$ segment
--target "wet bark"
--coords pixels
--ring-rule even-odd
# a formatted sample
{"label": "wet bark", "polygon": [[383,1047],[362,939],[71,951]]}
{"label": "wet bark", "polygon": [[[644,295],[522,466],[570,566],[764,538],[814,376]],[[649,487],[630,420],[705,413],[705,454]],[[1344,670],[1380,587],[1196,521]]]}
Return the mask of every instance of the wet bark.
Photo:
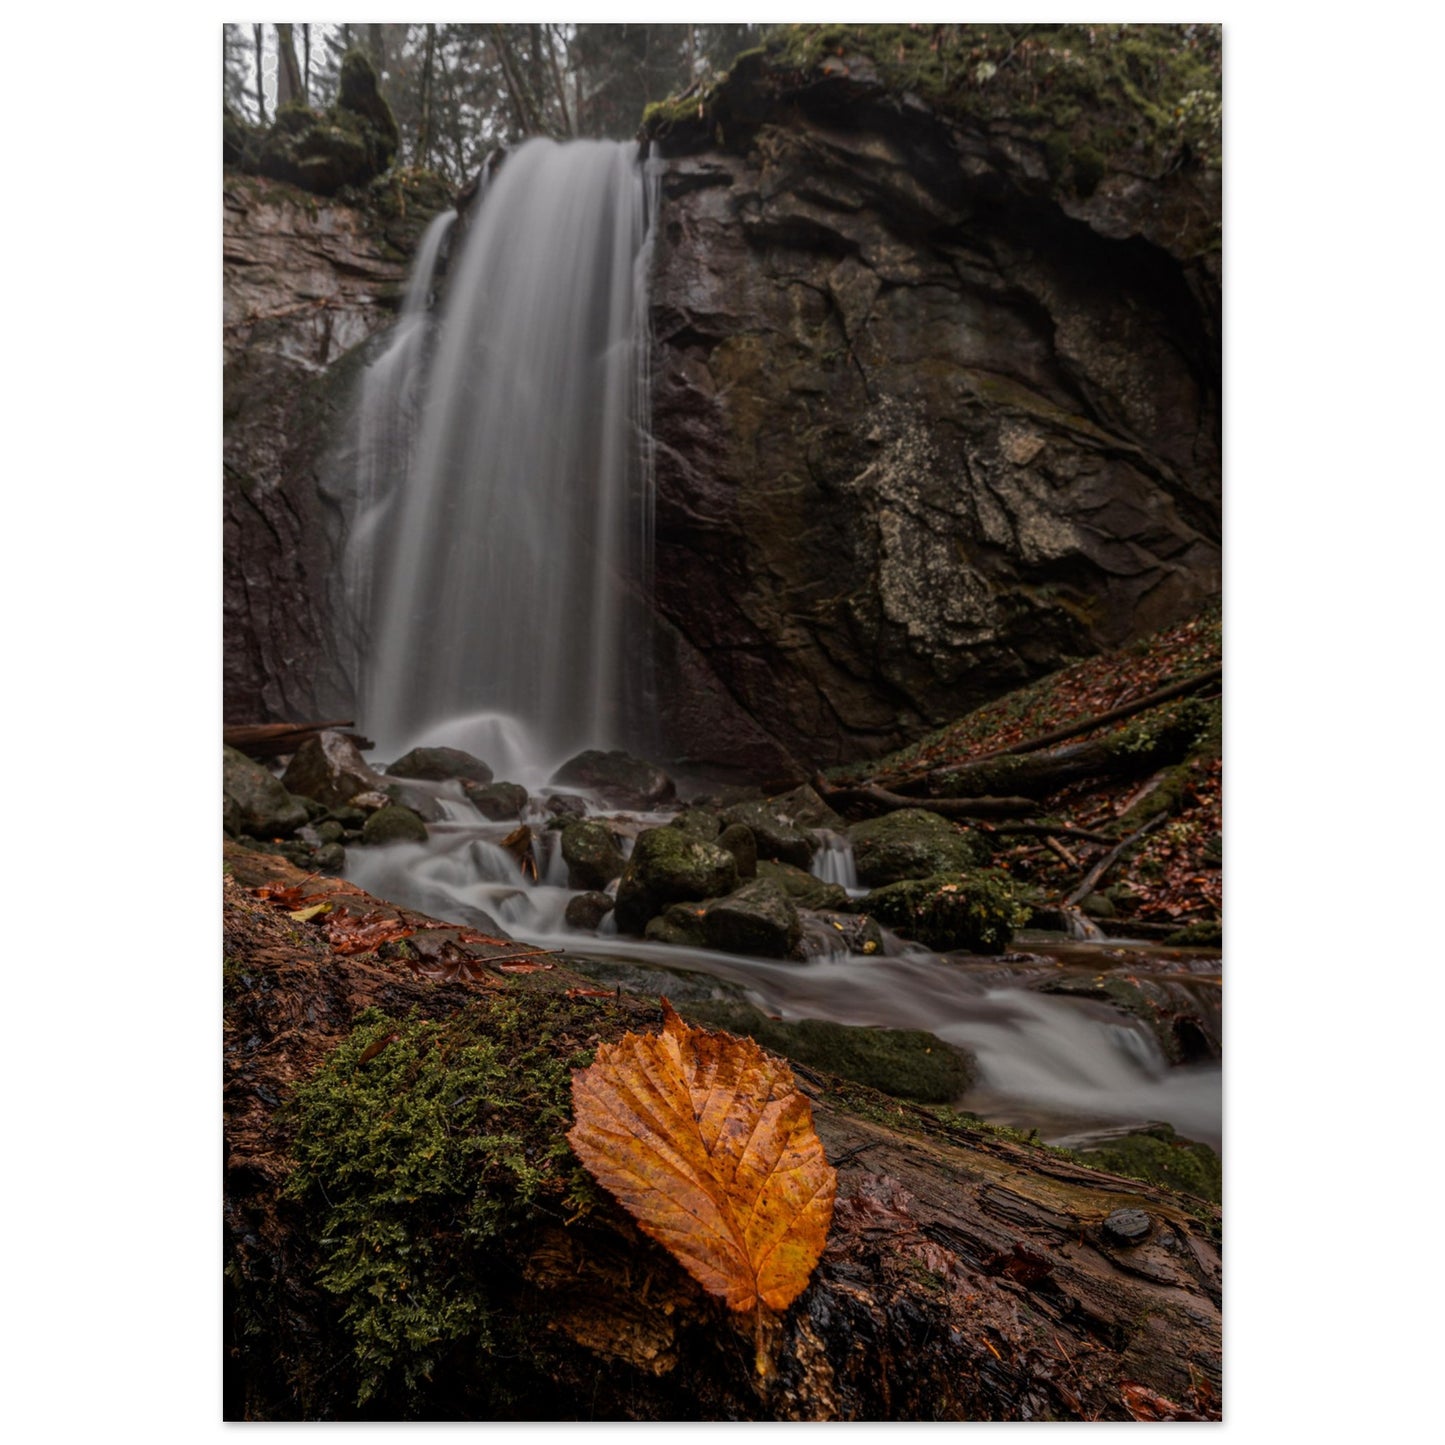
{"label": "wet bark", "polygon": [[[1049,1150],[795,1066],[840,1188],[828,1244],[810,1285],[771,1332],[772,1375],[755,1374],[752,1323],[730,1316],[661,1249],[640,1235],[620,1208],[602,1207],[579,1222],[541,1214],[511,1239],[493,1274],[524,1348],[486,1362],[491,1390],[479,1408],[479,1367],[435,1373],[421,1418],[823,1420],[1217,1418],[1221,1368],[1219,1214],[1215,1206],[1089,1169]],[[338,1326],[338,1304],[314,1283],[315,1245],[281,1192],[290,1170],[283,1104],[294,1084],[311,1075],[365,1007],[441,1018],[483,992],[578,986],[562,969],[515,978],[496,976],[484,956],[505,957],[506,942],[468,943],[459,931],[431,924],[433,940],[449,936],[453,968],[428,980],[398,961],[330,955],[319,931],[298,928],[249,892],[266,879],[301,880],[284,861],[228,845],[226,1075],[227,1419],[356,1418],[342,1387],[350,1345]],[[597,1033],[657,1029],[661,1012],[650,1000],[621,998]],[[507,1371],[506,1391],[497,1395],[495,1371]],[[421,938],[428,921],[406,913]],[[356,891],[332,880],[307,884]]]}

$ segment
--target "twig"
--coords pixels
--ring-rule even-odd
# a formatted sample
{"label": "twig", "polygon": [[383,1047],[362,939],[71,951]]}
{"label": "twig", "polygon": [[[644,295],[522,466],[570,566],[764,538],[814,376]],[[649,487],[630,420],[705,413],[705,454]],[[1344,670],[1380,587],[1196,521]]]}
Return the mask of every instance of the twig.
{"label": "twig", "polygon": [[1094,891],[1097,885],[1107,871],[1129,848],[1162,823],[1168,816],[1167,812],[1161,812],[1155,815],[1098,861],[1065,901],[1065,908],[1077,905],[1090,893]]}

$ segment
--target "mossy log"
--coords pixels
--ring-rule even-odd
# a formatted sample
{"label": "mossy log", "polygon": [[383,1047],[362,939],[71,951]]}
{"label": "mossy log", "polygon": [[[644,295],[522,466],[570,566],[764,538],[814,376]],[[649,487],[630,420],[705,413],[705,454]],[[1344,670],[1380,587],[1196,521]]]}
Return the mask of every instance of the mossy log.
{"label": "mossy log", "polygon": [[[587,1179],[565,1147],[569,1071],[601,1041],[660,1026],[653,1001],[600,994],[561,965],[511,976],[488,964],[518,949],[392,909],[417,931],[368,955],[342,956],[327,945],[323,921],[291,917],[251,891],[267,880],[303,881],[283,860],[228,845],[225,892],[226,1330],[227,1419],[837,1420],[1217,1418],[1221,1371],[1219,1211],[1209,1203],[1101,1172],[950,1111],[903,1103],[794,1064],[840,1188],[828,1244],[811,1282],[777,1326],[770,1377],[755,1373],[753,1336]],[[334,1221],[359,1202],[356,1158],[328,1174],[317,1158],[344,1145],[346,1111],[380,1099],[379,1127],[397,1150],[434,1069],[485,1075],[477,1060],[490,1060],[504,1103],[459,1096],[402,1190],[381,1179],[365,1249],[339,1236]],[[386,907],[333,880],[309,880],[307,888],[335,888],[356,908]],[[320,1099],[343,1124],[318,1126],[296,1102]]]}

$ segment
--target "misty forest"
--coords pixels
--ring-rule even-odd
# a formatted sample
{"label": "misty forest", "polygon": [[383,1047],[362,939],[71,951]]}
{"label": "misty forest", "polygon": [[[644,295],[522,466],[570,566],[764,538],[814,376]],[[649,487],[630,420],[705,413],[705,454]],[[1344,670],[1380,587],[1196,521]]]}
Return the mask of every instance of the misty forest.
{"label": "misty forest", "polygon": [[1203,24],[433,24],[228,24],[223,29],[224,1412],[228,1421],[1220,1420],[1222,1395],[1221,28]]}

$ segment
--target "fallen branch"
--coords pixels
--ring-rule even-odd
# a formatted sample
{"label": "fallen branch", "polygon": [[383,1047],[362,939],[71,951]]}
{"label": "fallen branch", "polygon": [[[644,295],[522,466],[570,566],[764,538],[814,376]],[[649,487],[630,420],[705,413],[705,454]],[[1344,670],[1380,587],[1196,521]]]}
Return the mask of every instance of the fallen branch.
{"label": "fallen branch", "polygon": [[986,824],[980,830],[990,835],[1025,835],[1040,836],[1046,839],[1071,838],[1098,844],[1111,845],[1118,841],[1114,835],[1045,822],[1041,823],[1016,823]]}
{"label": "fallen branch", "polygon": [[953,771],[1000,757],[1017,756],[1039,751],[1107,725],[1127,719],[1163,703],[1188,694],[1219,680],[1222,675],[1222,664],[1106,712],[1068,724],[1025,741],[977,755],[957,764],[931,767],[920,771],[874,780],[881,784],[890,783],[894,787],[913,786],[940,772]]}
{"label": "fallen branch", "polygon": [[1161,824],[1168,816],[1167,812],[1159,812],[1099,860],[1064,902],[1065,909],[1075,906],[1096,889],[1097,885],[1108,870],[1128,849]]}
{"label": "fallen branch", "polygon": [[1036,803],[1024,797],[986,797],[930,799],[926,801],[893,793],[872,784],[855,787],[833,788],[820,774],[814,777],[813,788],[834,808],[867,807],[873,812],[888,812],[902,809],[923,807],[942,816],[964,818],[1007,818],[1020,816],[1036,810]]}
{"label": "fallen branch", "polygon": [[[354,728],[353,720],[306,723],[286,723],[237,725],[223,728],[223,741],[225,745],[257,758],[277,755],[296,751],[302,744],[322,731]],[[375,746],[371,741],[352,734],[352,740],[361,749],[366,750]]]}

